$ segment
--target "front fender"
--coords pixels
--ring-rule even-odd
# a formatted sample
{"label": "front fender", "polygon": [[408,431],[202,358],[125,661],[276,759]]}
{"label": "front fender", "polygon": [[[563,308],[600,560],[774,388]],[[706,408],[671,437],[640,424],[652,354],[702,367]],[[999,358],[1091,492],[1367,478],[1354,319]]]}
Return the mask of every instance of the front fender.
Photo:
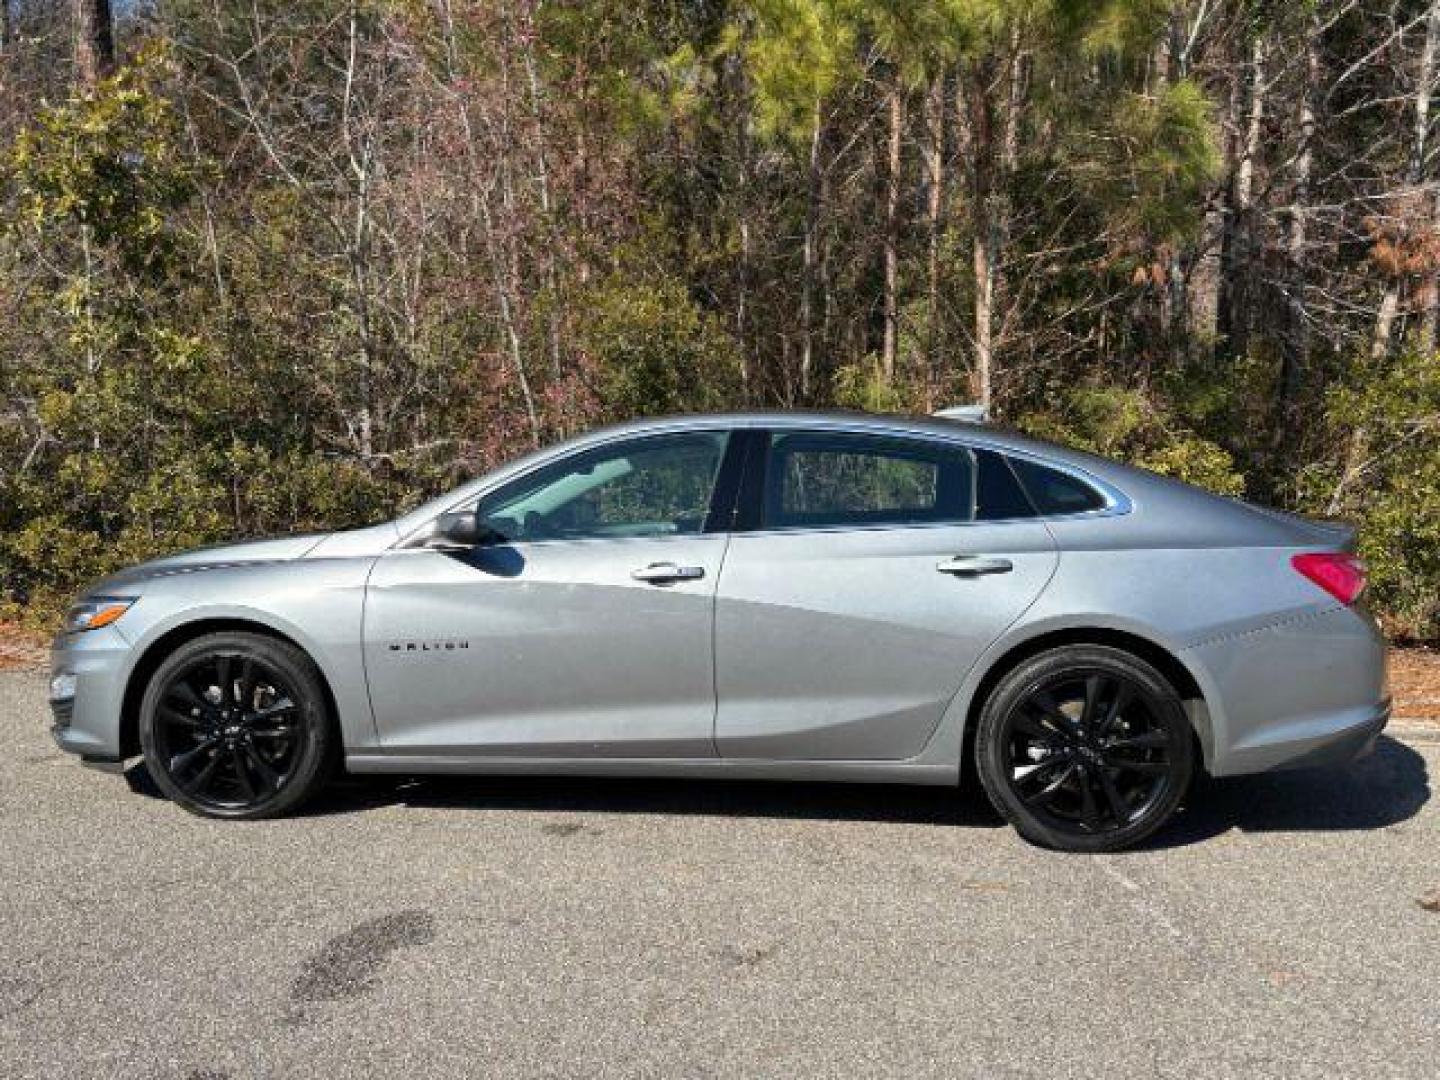
{"label": "front fender", "polygon": [[128,688],[138,669],[154,658],[154,650],[210,628],[253,629],[284,637],[306,652],[320,671],[331,691],[346,749],[376,745],[376,729],[363,667],[362,633],[365,583],[373,558],[358,566],[355,560],[306,560],[260,567],[215,569],[153,581],[121,623],[131,645],[121,683]]}

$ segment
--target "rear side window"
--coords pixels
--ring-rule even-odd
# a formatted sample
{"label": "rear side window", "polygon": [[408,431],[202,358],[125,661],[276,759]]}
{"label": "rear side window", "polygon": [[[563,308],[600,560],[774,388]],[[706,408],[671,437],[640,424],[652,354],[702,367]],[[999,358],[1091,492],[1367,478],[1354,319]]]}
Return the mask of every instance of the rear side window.
{"label": "rear side window", "polygon": [[819,433],[775,435],[771,445],[764,502],[766,528],[895,525],[951,520],[970,521],[974,513],[975,461],[968,449],[878,436]]}
{"label": "rear side window", "polygon": [[1104,496],[1088,484],[1064,472],[1019,458],[1010,458],[1010,462],[1039,513],[1046,516],[1063,516],[1103,509],[1107,503]]}

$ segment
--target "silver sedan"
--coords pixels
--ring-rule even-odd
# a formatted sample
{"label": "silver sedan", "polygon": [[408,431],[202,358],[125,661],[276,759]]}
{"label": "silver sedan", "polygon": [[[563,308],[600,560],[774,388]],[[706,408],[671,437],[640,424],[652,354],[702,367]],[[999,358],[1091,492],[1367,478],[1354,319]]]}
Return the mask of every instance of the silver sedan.
{"label": "silver sedan", "polygon": [[1172,817],[1198,771],[1224,776],[1348,758],[1367,751],[1389,716],[1383,640],[1359,600],[1365,581],[1350,531],[1227,500],[1146,472],[968,422],[840,414],[761,413],[645,421],[598,432],[530,455],[394,521],[360,530],[241,543],[156,560],[99,582],[75,605],[53,649],[53,734],[61,747],[110,768],[140,753],[159,788],[189,811],[247,819],[294,811],[339,766],[353,773],[497,773],[758,778],[955,785],[976,778],[998,810],[1032,841],[1064,850],[1110,850],[1140,841]]}

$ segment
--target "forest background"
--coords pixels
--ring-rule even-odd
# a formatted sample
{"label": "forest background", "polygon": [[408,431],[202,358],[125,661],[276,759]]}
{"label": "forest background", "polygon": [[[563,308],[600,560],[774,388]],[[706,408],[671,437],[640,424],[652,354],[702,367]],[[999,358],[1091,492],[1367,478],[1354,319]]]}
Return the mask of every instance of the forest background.
{"label": "forest background", "polygon": [[0,614],[44,626],[79,585],[117,565],[229,537],[346,526],[384,518],[524,450],[616,418],[727,407],[847,407],[910,412],[981,401],[1000,422],[1274,506],[1358,521],[1378,611],[1395,640],[1440,638],[1440,181],[1432,100],[1440,70],[1440,0],[115,0],[0,0]]}

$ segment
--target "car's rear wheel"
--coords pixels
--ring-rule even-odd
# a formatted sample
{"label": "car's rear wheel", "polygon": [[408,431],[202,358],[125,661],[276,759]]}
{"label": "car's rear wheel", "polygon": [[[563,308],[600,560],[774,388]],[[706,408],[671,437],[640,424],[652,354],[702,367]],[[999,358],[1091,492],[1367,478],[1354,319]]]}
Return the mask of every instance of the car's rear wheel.
{"label": "car's rear wheel", "polygon": [[979,775],[990,800],[1024,837],[1043,846],[1070,851],[1107,851],[1134,845],[1170,820],[1188,788],[1194,766],[1191,729],[1182,704],[1172,685],[1152,665],[1126,652],[1107,647],[1078,645],[1061,647],[1026,660],[1000,679],[985,703],[979,721],[975,749]]}
{"label": "car's rear wheel", "polygon": [[140,706],[139,729],[146,766],[161,791],[189,811],[206,816],[246,819],[276,816],[293,810],[325,783],[332,750],[332,729],[320,675],[304,652],[287,643],[257,634],[227,632],[206,635],[182,645],[159,665],[148,685]]}

